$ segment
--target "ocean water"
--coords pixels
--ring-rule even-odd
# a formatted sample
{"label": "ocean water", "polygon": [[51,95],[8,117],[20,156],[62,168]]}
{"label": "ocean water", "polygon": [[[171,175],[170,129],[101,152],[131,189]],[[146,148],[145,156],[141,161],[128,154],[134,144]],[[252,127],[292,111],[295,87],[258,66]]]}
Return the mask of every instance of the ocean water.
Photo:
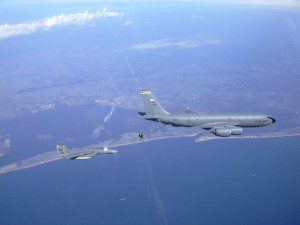
{"label": "ocean water", "polygon": [[300,190],[299,138],[295,137],[287,138],[243,140],[219,140],[208,142],[196,143],[190,138],[182,138],[158,141],[123,147],[118,149],[119,153],[115,155],[102,156],[84,161],[75,161],[63,160],[7,174],[0,175],[0,189],[1,197],[0,210],[1,214],[0,224],[138,224],[212,224],[216,225],[235,224],[247,225],[260,224],[299,224],[300,218]]}

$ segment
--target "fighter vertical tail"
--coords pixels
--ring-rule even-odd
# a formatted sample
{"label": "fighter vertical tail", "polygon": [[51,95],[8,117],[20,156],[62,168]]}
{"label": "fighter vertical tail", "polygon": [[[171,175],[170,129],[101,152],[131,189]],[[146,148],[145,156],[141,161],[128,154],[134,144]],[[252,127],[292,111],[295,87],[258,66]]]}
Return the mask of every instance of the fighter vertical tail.
{"label": "fighter vertical tail", "polygon": [[64,143],[61,142],[56,145],[57,155],[62,156],[60,157],[65,157],[68,153],[69,149],[67,147]]}
{"label": "fighter vertical tail", "polygon": [[152,94],[151,91],[147,90],[143,91],[141,91],[141,93],[144,105],[146,115],[156,115],[169,114],[160,104],[157,100]]}

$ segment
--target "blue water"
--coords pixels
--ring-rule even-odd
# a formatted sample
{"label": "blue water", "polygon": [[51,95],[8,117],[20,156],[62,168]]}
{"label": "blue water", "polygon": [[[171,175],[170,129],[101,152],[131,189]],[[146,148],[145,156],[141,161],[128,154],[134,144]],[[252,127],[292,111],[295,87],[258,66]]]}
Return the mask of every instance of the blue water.
{"label": "blue water", "polygon": [[120,153],[114,156],[96,157],[88,161],[72,161],[64,160],[0,176],[0,185],[1,200],[0,209],[1,215],[0,224],[158,224],[239,224],[243,225],[264,224],[299,224],[300,218],[300,165],[299,138],[289,138],[246,140],[230,140],[206,142],[197,144],[188,138],[167,140],[130,146],[119,149]]}

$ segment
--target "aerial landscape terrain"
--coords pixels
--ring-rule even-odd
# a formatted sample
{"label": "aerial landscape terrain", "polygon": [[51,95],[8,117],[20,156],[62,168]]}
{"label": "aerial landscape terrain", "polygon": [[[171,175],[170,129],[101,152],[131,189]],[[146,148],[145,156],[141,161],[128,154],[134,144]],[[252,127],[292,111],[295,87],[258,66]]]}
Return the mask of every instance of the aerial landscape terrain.
{"label": "aerial landscape terrain", "polygon": [[[34,0],[27,2],[19,0],[5,1],[0,2],[0,190],[0,225],[21,224],[178,224],[249,225],[258,224],[295,225],[300,224],[300,17],[300,2],[295,0],[269,1],[160,1],[72,1],[64,0],[39,2]],[[244,129],[242,135],[225,138],[219,137],[199,128],[174,127],[145,120],[137,113],[144,110],[140,90],[151,90],[167,110],[173,113],[187,110],[211,113],[264,113],[275,117],[277,122],[268,127]],[[62,141],[74,152],[95,148],[106,147],[118,150],[117,154],[96,156],[89,160],[70,160],[58,156],[54,145]]]}

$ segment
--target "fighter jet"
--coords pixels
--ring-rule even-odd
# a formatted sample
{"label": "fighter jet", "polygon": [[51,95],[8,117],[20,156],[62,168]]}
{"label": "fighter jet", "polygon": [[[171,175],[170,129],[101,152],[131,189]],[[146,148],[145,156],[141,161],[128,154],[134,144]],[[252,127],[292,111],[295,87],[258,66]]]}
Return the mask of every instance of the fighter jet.
{"label": "fighter jet", "polygon": [[80,160],[89,159],[94,156],[96,155],[103,154],[114,154],[118,152],[115,150],[111,150],[105,147],[103,147],[91,149],[84,151],[69,151],[69,150],[66,145],[61,142],[56,145],[57,154],[58,156],[72,160]]}
{"label": "fighter jet", "polygon": [[138,112],[144,119],[162,123],[167,125],[171,125],[177,127],[198,127],[207,130],[212,133],[218,136],[223,137],[228,137],[232,135],[242,135],[243,128],[250,127],[260,127],[269,125],[275,123],[276,120],[272,117],[264,114],[249,114],[251,113],[244,114],[240,113],[236,114],[219,114],[203,113],[191,112],[189,111],[182,114],[172,114],[166,111],[148,89],[141,92],[144,105],[145,112]]}

